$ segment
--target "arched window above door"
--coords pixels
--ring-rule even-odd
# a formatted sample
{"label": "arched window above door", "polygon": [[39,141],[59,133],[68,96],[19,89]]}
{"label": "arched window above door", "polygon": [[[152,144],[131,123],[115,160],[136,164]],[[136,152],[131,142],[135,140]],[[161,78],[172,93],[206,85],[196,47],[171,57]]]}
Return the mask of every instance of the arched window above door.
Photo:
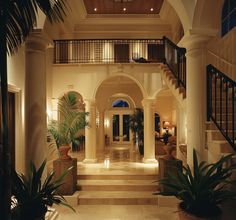
{"label": "arched window above door", "polygon": [[112,107],[129,107],[129,103],[127,101],[120,99],[117,100],[112,103]]}
{"label": "arched window above door", "polygon": [[236,1],[234,0],[225,0],[222,11],[221,24],[221,35],[222,37],[228,33],[231,29],[236,26]]}

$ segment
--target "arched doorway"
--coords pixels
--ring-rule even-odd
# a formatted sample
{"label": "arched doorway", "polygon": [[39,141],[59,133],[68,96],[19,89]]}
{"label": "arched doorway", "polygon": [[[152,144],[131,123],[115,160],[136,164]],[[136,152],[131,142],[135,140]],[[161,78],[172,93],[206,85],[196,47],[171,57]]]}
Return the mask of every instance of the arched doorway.
{"label": "arched doorway", "polygon": [[127,100],[128,98],[121,97],[117,98],[118,97],[112,97],[117,99],[114,99],[116,100],[112,102],[111,107],[107,112],[107,116],[108,116],[112,124],[110,130],[108,130],[109,135],[110,133],[111,141],[111,145],[117,145],[115,144],[122,145],[131,145],[132,143],[132,134],[130,129],[129,126],[130,115],[133,114],[133,108],[134,106]]}
{"label": "arched doorway", "polygon": [[117,76],[111,77],[103,81],[97,90],[96,94],[96,98],[97,108],[99,116],[98,137],[98,141],[100,150],[109,149],[116,146],[120,146],[132,147],[133,143],[133,138],[132,133],[129,127],[129,118],[132,113],[136,107],[142,107],[141,100],[142,102],[143,96],[142,91],[135,81],[123,75],[121,76]]}

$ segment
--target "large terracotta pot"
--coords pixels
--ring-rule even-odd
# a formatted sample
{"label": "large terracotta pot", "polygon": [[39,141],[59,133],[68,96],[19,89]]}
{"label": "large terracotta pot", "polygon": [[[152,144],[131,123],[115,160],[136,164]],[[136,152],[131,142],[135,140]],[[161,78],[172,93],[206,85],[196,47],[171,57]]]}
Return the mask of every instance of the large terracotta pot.
{"label": "large terracotta pot", "polygon": [[221,220],[221,216],[214,217],[210,218],[197,217],[186,212],[182,209],[179,207],[178,206],[179,212],[179,220]]}
{"label": "large terracotta pot", "polygon": [[164,151],[165,149],[166,155],[164,157],[165,159],[170,160],[175,159],[172,152],[175,150],[176,150],[176,145],[172,145],[168,143],[168,144],[163,146]]}
{"label": "large terracotta pot", "polygon": [[62,160],[71,160],[72,159],[68,154],[68,153],[71,148],[69,145],[63,145],[65,146],[60,146],[58,150],[59,150],[59,159]]}

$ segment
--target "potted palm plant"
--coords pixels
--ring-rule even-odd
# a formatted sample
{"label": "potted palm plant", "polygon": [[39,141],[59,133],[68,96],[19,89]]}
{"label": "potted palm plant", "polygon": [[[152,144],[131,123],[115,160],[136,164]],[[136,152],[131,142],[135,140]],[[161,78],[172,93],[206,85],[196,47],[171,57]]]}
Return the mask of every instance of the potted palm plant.
{"label": "potted palm plant", "polygon": [[187,167],[183,166],[177,169],[177,175],[168,175],[164,178],[158,181],[159,183],[165,187],[165,191],[161,192],[157,192],[153,194],[167,196],[174,196],[180,200],[179,209],[179,214],[180,220],[215,220],[220,218],[222,212],[221,207],[222,203],[229,199],[236,199],[236,193],[230,190],[230,185],[236,185],[236,181],[231,179],[231,175],[236,168],[236,164],[230,162],[235,154],[224,156],[217,162],[212,164],[208,164],[204,161],[199,163],[196,152],[194,149],[193,156],[193,170],[187,164]]}
{"label": "potted palm plant", "polygon": [[143,155],[144,153],[144,119],[143,110],[140,108],[136,108],[134,114],[130,116],[129,123],[130,128],[134,135],[134,145],[136,142],[136,137],[137,137],[139,149],[140,154]]}
{"label": "potted palm plant", "polygon": [[51,120],[51,121],[48,126],[48,130],[55,140],[57,146],[59,151],[61,161],[62,160],[67,160],[72,158],[68,155],[68,151],[69,151],[71,147],[70,148],[71,143],[74,143],[79,144],[78,141],[78,132],[82,129],[84,129],[87,123],[86,122],[86,114],[84,111],[80,111],[76,106],[77,102],[76,93],[72,92],[68,92],[70,93],[65,94],[62,99],[59,100],[58,105],[59,116],[60,116],[59,120]]}
{"label": "potted palm plant", "polygon": [[27,176],[22,174],[17,174],[15,170],[12,171],[12,207],[11,211],[13,220],[45,220],[45,215],[49,208],[54,204],[61,204],[66,206],[74,210],[71,206],[67,204],[66,200],[64,199],[62,195],[58,194],[58,189],[61,185],[64,177],[70,169],[64,172],[59,178],[55,179],[54,176],[54,172],[51,172],[43,182],[42,177],[46,163],[46,159],[41,165],[38,170],[32,162],[30,165],[30,171]]}

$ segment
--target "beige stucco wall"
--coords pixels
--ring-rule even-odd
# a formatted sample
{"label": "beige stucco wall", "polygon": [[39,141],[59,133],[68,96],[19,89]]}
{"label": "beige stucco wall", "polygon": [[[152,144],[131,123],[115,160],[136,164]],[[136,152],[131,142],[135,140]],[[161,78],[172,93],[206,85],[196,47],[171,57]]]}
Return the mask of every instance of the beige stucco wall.
{"label": "beige stucco wall", "polygon": [[15,140],[16,166],[16,170],[21,172],[24,170],[25,166],[25,154],[24,123],[24,107],[25,75],[25,58],[24,47],[21,47],[16,54],[12,56],[8,56],[7,64],[8,72],[8,77],[9,91],[15,93],[15,102],[16,108],[15,106],[16,120],[16,129],[15,131],[16,135]]}
{"label": "beige stucco wall", "polygon": [[78,92],[82,95],[84,99],[95,99],[97,90],[104,80],[114,76],[125,76],[133,80],[137,85],[141,91],[144,98],[152,96],[157,91],[162,88],[162,82],[159,67],[157,64],[96,64],[90,65],[86,64],[82,65],[71,65],[53,65],[53,98],[58,98],[65,92],[69,90],[73,90]]}
{"label": "beige stucco wall", "polygon": [[222,37],[216,37],[210,40],[207,49],[208,49],[207,58],[207,63],[213,65],[221,71],[227,75],[234,80],[236,80],[236,58],[235,54],[236,48],[236,27],[233,29],[224,36]]}

